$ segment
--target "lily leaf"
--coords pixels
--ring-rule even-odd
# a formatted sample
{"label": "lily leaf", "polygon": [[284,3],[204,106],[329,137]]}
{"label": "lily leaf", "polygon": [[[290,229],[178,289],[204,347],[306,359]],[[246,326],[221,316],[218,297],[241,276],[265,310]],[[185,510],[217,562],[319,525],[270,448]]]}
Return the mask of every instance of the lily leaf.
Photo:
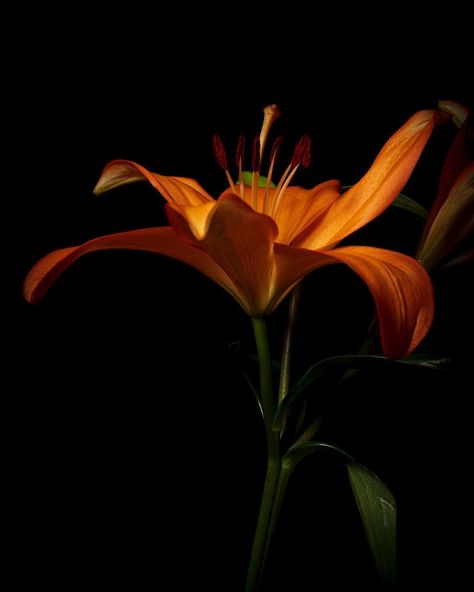
{"label": "lily leaf", "polygon": [[416,201],[409,197],[401,193],[394,201],[391,205],[405,210],[411,213],[416,215],[425,220],[428,218],[428,210]]}
{"label": "lily leaf", "polygon": [[453,361],[452,358],[446,357],[435,357],[431,355],[427,354],[412,354],[403,360],[404,364],[414,365],[427,368],[441,370],[446,370]]}
{"label": "lily leaf", "polygon": [[[397,207],[405,210],[411,213],[416,215],[425,220],[428,218],[429,212],[420,204],[416,201],[409,197],[403,194],[399,194],[396,199],[392,202],[391,206]],[[342,190],[346,190],[350,189],[353,185],[342,186]]]}
{"label": "lily leaf", "polygon": [[287,396],[280,404],[276,412],[273,427],[276,432],[281,429],[284,417],[289,408],[294,402],[310,385],[323,379],[332,373],[337,372],[342,370],[378,367],[418,367],[426,369],[442,369],[443,365],[449,360],[444,358],[425,356],[412,356],[408,357],[403,360],[393,360],[380,355],[347,355],[343,356],[337,356],[325,359],[318,362],[309,368],[307,372],[300,378],[292,388]]}
{"label": "lily leaf", "polygon": [[318,417],[312,421],[298,437],[294,445],[305,443],[311,441],[315,434],[320,430],[322,423],[322,418]]}
{"label": "lily leaf", "polygon": [[379,477],[365,467],[351,460],[347,465],[350,483],[361,518],[371,551],[381,578],[388,583],[393,583],[396,578],[396,520],[397,514],[396,503],[393,495]]}
{"label": "lily leaf", "polygon": [[[243,171],[242,174],[243,181],[244,185],[251,186],[252,184],[253,177],[253,173],[249,171]],[[266,187],[267,179],[267,177],[263,176],[260,175],[258,181],[258,187]],[[271,181],[270,186],[271,188],[275,188],[277,186],[272,182]]]}
{"label": "lily leaf", "polygon": [[295,443],[284,456],[282,460],[282,466],[289,470],[293,470],[303,459],[312,454],[326,451],[335,452],[339,455],[342,455],[347,460],[353,461],[352,456],[340,448],[328,443],[317,441],[312,442]]}

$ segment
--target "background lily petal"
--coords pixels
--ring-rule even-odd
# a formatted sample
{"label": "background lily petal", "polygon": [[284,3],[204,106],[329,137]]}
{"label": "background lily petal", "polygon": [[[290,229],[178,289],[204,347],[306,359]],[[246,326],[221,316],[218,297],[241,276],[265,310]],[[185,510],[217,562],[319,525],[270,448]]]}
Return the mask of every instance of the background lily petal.
{"label": "background lily petal", "polygon": [[450,114],[455,125],[459,128],[465,121],[471,112],[471,110],[466,106],[454,101],[438,101],[438,108]]}
{"label": "background lily petal", "polygon": [[115,160],[106,165],[94,189],[96,195],[100,194],[120,186],[143,180],[148,180],[163,196],[167,202],[183,206],[200,205],[209,201],[214,201],[212,197],[204,190],[198,182],[193,179],[181,177],[164,176],[156,173],[152,173],[142,166],[132,161],[122,160]]}
{"label": "background lily petal", "polygon": [[158,227],[107,235],[87,242],[79,246],[54,251],[43,258],[31,269],[24,282],[23,293],[26,300],[32,303],[37,302],[45,293],[60,275],[64,271],[75,261],[85,254],[98,250],[119,249],[147,251],[168,256],[188,264],[207,276],[226,290],[245,308],[245,304],[240,291],[229,277],[207,254],[178,238],[173,229],[169,227]]}
{"label": "background lily petal", "polygon": [[374,298],[379,319],[382,345],[385,355],[392,358],[401,358],[409,354],[424,338],[432,323],[434,311],[433,291],[429,277],[425,269],[412,258],[396,252],[377,248],[359,246],[345,247],[324,251],[313,252],[305,249],[298,249],[275,244],[276,273],[274,282],[275,292],[271,307],[275,308],[288,291],[309,272],[325,265],[341,262],[353,269],[366,283]]}
{"label": "background lily petal", "polygon": [[423,149],[431,134],[436,121],[436,111],[426,110],[414,114],[385,144],[368,171],[361,180],[338,199],[309,235],[298,245],[310,249],[318,249],[333,245],[374,219],[386,209],[401,191],[415,166]]}
{"label": "background lily petal", "polygon": [[449,104],[456,114],[453,113],[453,121],[457,122],[459,128],[446,156],[441,172],[437,195],[435,200],[430,210],[428,219],[420,243],[423,244],[434,221],[439,211],[445,202],[454,183],[471,159],[471,153],[469,147],[469,136],[472,124],[472,116],[468,108],[453,102],[439,102],[440,106]]}
{"label": "background lily petal", "polygon": [[474,232],[474,162],[471,162],[462,172],[454,184],[448,196],[434,220],[423,244],[418,253],[418,258],[427,269],[432,269],[470,233]]}

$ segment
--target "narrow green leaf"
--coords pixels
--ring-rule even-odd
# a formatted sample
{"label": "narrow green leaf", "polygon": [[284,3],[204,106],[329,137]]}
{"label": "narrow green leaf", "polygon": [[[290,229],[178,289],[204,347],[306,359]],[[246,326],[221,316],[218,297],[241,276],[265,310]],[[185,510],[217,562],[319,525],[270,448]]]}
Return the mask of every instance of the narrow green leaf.
{"label": "narrow green leaf", "polygon": [[295,433],[298,434],[301,432],[305,423],[308,409],[308,404],[306,399],[303,399],[302,402],[301,408],[299,412],[298,419],[296,423],[295,429]]}
{"label": "narrow green leaf", "polygon": [[[399,194],[396,199],[392,202],[391,206],[397,207],[407,211],[420,217],[425,220],[428,218],[429,212],[420,204],[416,201],[409,197],[403,194]],[[353,185],[342,186],[342,190],[349,190]]]}
{"label": "narrow green leaf", "polygon": [[453,359],[448,357],[433,357],[432,355],[424,354],[413,354],[403,359],[405,360],[402,361],[406,364],[433,369],[440,370],[444,370],[448,369],[451,363],[452,365]]}
{"label": "narrow green leaf", "polygon": [[322,418],[318,417],[310,423],[298,437],[294,445],[306,443],[312,440],[312,439],[321,427],[322,423]]}
{"label": "narrow green leaf", "polygon": [[394,201],[391,205],[407,211],[411,213],[416,215],[425,220],[427,219],[429,214],[427,209],[420,204],[411,198],[401,193]]}
{"label": "narrow green leaf", "polygon": [[[243,181],[244,185],[251,186],[252,184],[253,177],[253,173],[249,171],[243,171],[242,173]],[[267,182],[267,177],[261,176],[260,174],[258,182],[258,187],[265,187]],[[276,186],[273,182],[269,184],[271,188],[275,188]]]}
{"label": "narrow green leaf", "polygon": [[428,356],[414,356],[408,357],[403,360],[392,360],[380,355],[346,355],[344,356],[336,356],[322,360],[313,365],[296,383],[292,388],[287,396],[280,404],[276,411],[273,428],[276,432],[280,430],[286,413],[295,400],[311,385],[325,378],[332,373],[350,369],[355,369],[379,367],[418,367],[428,369],[442,369],[443,364],[446,362],[447,358],[436,358]]}
{"label": "narrow green leaf", "polygon": [[396,518],[397,514],[396,503],[393,495],[379,477],[360,464],[350,461],[347,465],[350,483],[363,524],[369,545],[381,578],[388,583],[393,583],[396,578]]}
{"label": "narrow green leaf", "polygon": [[339,455],[341,455],[346,459],[353,460],[352,456],[340,448],[331,444],[318,441],[313,442],[295,443],[284,456],[282,460],[282,465],[287,469],[292,470],[305,458],[310,455],[315,453],[328,451],[331,452],[335,452]]}

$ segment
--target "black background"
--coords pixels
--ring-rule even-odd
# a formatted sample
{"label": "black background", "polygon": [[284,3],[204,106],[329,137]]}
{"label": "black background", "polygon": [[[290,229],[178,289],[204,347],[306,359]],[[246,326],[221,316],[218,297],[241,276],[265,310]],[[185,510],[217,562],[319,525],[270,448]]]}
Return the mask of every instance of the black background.
{"label": "black background", "polygon": [[[8,68],[13,134],[9,142],[12,161],[5,178],[14,215],[4,223],[7,234],[13,223],[5,321],[12,383],[7,388],[7,457],[11,466],[11,556],[18,585],[46,585],[53,590],[121,585],[130,589],[181,589],[189,586],[228,591],[242,590],[264,466],[264,443],[258,413],[226,345],[236,340],[253,349],[249,320],[229,296],[199,274],[174,261],[139,253],[117,252],[88,255],[65,273],[42,302],[33,308],[20,299],[21,282],[31,265],[47,252],[103,234],[166,223],[162,198],[147,184],[126,187],[96,199],[91,192],[103,166],[113,158],[132,159],[159,173],[195,177],[214,195],[225,187],[225,180],[213,161],[211,135],[218,131],[231,152],[239,133],[252,137],[259,129],[263,105],[278,102],[284,114],[277,126],[287,136],[285,158],[302,132],[312,135],[315,163],[297,179],[306,186],[334,177],[351,184],[363,174],[386,139],[416,110],[434,107],[440,98],[472,104],[467,34],[456,20],[401,11],[388,19],[370,15],[281,15],[242,8],[226,17],[191,8],[157,16],[115,7],[106,14],[72,9],[60,14],[42,11],[15,21],[15,44],[26,49]],[[436,274],[437,316],[433,331],[421,349],[454,357],[458,371],[442,377],[424,374],[362,374],[346,388],[325,390],[320,400],[327,418],[321,437],[345,447],[381,475],[397,496],[400,514],[399,544],[402,590],[438,583],[456,588],[468,573],[467,550],[459,535],[472,519],[470,506],[468,398],[473,387],[464,381],[472,352],[472,292],[469,269]],[[336,590],[351,585],[376,590],[379,586],[343,469],[333,457],[306,461],[291,481],[268,572],[267,590]],[[325,356],[356,352],[373,311],[366,287],[344,268],[320,270],[305,282],[295,371]],[[353,238],[412,253],[422,225],[408,214],[392,210]],[[453,130],[438,130],[405,192],[428,206],[435,195],[438,171]],[[273,341],[279,348],[285,305],[271,319]]]}

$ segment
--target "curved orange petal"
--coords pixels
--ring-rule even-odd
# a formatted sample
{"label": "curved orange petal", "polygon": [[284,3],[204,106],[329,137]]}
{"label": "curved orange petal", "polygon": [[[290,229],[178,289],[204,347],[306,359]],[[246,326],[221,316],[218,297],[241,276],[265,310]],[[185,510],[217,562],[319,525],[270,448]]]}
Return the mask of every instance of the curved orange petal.
{"label": "curved orange petal", "polygon": [[59,276],[64,271],[78,258],[87,253],[100,250],[119,249],[147,251],[168,256],[183,262],[193,267],[207,276],[225,289],[246,309],[246,305],[240,291],[228,276],[211,257],[201,250],[180,239],[171,227],[159,227],[114,234],[94,239],[79,246],[54,251],[43,258],[32,268],[24,282],[23,293],[26,300],[32,303],[37,302],[45,293]]}
{"label": "curved orange petal", "polygon": [[370,290],[375,301],[380,324],[382,346],[386,356],[393,358],[401,358],[409,354],[421,341],[427,333],[432,323],[434,311],[434,303],[432,287],[428,274],[414,259],[399,253],[382,249],[361,246],[345,247],[324,251],[313,251],[288,247],[276,244],[275,249],[275,262],[276,270],[273,299],[270,304],[270,310],[274,309],[291,288],[311,271],[328,264],[340,262],[345,263],[362,278]]}
{"label": "curved orange petal", "polygon": [[388,140],[363,178],[337,200],[320,222],[299,246],[311,249],[318,249],[334,245],[381,214],[391,203],[401,191],[415,166],[421,153],[433,130],[436,120],[436,111],[426,109],[415,114]]}
{"label": "curved orange petal", "polygon": [[197,239],[185,217],[174,208],[167,206],[168,217],[178,236],[205,251],[232,280],[241,293],[246,304],[245,308],[251,316],[262,316],[267,308],[274,267],[273,246],[277,233],[277,227],[271,217],[256,212],[241,199],[229,191],[220,197],[207,222],[207,233],[201,240]]}
{"label": "curved orange petal", "polygon": [[196,206],[177,206],[173,204],[168,204],[168,206],[181,214],[186,220],[193,234],[198,240],[202,239],[206,235],[208,228],[211,215],[218,202],[212,200],[212,202],[208,202],[204,204]]}
{"label": "curved orange petal", "polygon": [[[255,192],[256,196],[256,201],[255,208],[253,208],[253,190],[251,185],[243,184],[243,186],[236,184],[235,189],[234,195],[241,197],[246,204],[253,209],[258,212],[263,212],[263,207],[265,191],[265,187],[257,187]],[[228,195],[230,191],[228,187],[220,194],[217,200],[218,201],[224,196]],[[270,187],[269,192],[270,196],[274,189]]]}
{"label": "curved orange petal", "polygon": [[[295,186],[289,186],[284,193],[277,211],[274,217],[278,227],[278,233],[277,242],[284,244],[297,243],[302,240],[305,234],[330,207],[340,194],[340,183],[334,179],[320,184],[311,189]],[[256,211],[263,212],[265,189],[259,186],[256,190]],[[243,201],[252,208],[252,187],[247,185],[243,187]],[[274,202],[275,188],[268,188],[268,208]],[[230,194],[228,189],[219,196],[218,201],[225,195]],[[240,196],[240,186],[237,185],[235,195]]]}
{"label": "curved orange petal", "polygon": [[309,190],[295,186],[288,187],[283,195],[275,217],[279,231],[277,239],[278,243],[299,245],[299,241],[303,242],[307,233],[311,233],[313,226],[317,224],[320,218],[333,204],[340,195],[340,183],[336,180],[331,180],[320,184]]}
{"label": "curved orange petal", "polygon": [[200,205],[210,201],[214,201],[212,197],[205,191],[197,181],[188,178],[165,176],[150,172],[145,168],[138,164],[132,161],[122,160],[115,160],[106,165],[94,189],[94,193],[98,195],[116,187],[146,179],[159,191],[168,202],[180,206],[185,206]]}

